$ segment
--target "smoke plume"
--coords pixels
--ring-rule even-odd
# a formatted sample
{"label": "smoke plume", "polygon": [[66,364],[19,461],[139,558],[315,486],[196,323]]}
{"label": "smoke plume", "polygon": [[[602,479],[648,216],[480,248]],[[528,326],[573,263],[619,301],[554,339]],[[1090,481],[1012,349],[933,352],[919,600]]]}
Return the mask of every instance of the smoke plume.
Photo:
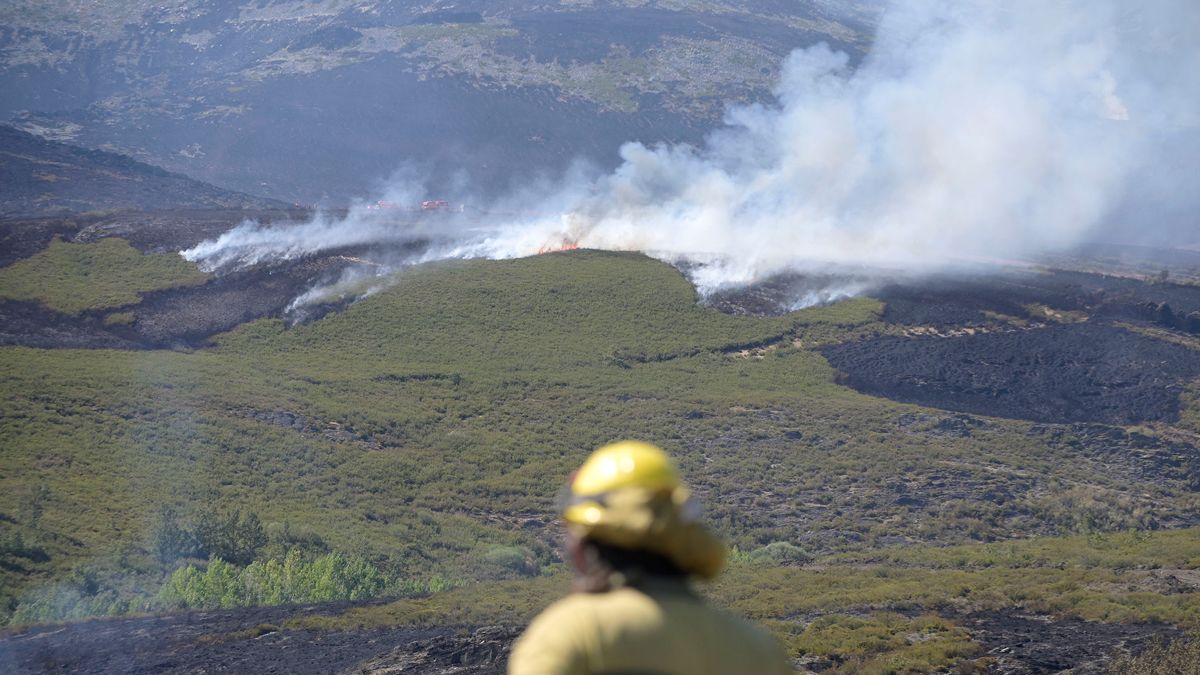
{"label": "smoke plume", "polygon": [[[980,260],[1023,258],[1081,242],[1090,236],[1154,232],[1166,241],[1196,235],[1200,78],[1200,5],[1192,0],[1154,0],[1132,4],[1115,0],[909,1],[894,4],[883,14],[871,51],[857,68],[823,44],[796,51],[786,59],[773,104],[734,107],[702,146],[625,144],[619,149],[621,164],[606,174],[581,166],[564,176],[448,219],[433,232],[380,226],[361,205],[340,220],[321,216],[307,224],[268,228],[248,223],[183,254],[211,268],[346,246],[428,238],[432,243],[423,256],[518,257],[563,244],[605,249],[640,250],[664,259],[691,259],[692,276],[702,291],[757,280],[774,273],[839,265],[924,271]],[[396,187],[414,203],[422,187]]]}

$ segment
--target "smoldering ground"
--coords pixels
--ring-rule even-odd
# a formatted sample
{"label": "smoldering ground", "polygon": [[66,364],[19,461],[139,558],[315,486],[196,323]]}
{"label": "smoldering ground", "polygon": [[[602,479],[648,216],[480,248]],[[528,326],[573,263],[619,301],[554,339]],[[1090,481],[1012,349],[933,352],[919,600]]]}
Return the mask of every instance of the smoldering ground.
{"label": "smoldering ground", "polygon": [[[607,173],[580,165],[558,178],[533,181],[522,191],[483,204],[463,185],[453,197],[465,210],[436,221],[408,218],[398,225],[357,204],[343,219],[320,215],[308,222],[266,227],[250,222],[182,253],[210,269],[351,246],[429,241],[417,261],[447,257],[514,257],[562,246],[641,251],[672,261],[683,260],[702,294],[761,280],[779,272],[878,267],[917,273],[950,269],[983,260],[1025,259],[1097,238],[1181,243],[1194,232],[1200,154],[1186,151],[1198,145],[1200,77],[1200,6],[1186,0],[1154,0],[1134,6],[1114,0],[1000,3],[923,0],[893,4],[883,14],[869,55],[854,69],[847,56],[820,44],[793,52],[786,61],[773,104],[734,107],[702,146],[630,143],[621,146],[619,168]],[[415,205],[431,195],[410,175],[385,189],[385,200]],[[816,299],[861,292],[862,284],[816,292]]]}

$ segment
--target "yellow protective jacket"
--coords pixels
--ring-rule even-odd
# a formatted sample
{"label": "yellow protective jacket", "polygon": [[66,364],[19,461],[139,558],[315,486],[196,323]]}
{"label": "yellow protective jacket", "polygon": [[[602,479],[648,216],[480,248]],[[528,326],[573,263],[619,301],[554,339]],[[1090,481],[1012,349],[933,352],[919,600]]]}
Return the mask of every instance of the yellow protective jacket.
{"label": "yellow protective jacket", "polygon": [[778,675],[794,673],[780,645],[770,636],[744,620],[709,605],[690,590],[683,580],[655,579],[634,587],[623,587],[603,593],[575,593],[551,605],[534,620],[514,646],[508,665],[508,675],[625,675]]}

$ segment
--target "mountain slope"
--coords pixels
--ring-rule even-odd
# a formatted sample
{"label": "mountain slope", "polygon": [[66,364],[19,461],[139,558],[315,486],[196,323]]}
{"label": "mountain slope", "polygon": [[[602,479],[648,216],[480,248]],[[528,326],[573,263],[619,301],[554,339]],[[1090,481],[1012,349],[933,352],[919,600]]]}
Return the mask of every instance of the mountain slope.
{"label": "mountain slope", "polygon": [[0,7],[0,118],[39,134],[92,147],[112,147],[138,158],[219,185],[304,203],[326,199],[336,204],[369,192],[398,169],[412,166],[428,178],[428,191],[440,194],[462,184],[464,175],[483,192],[501,190],[562,169],[578,158],[611,165],[622,141],[696,141],[718,122],[727,103],[767,100],[784,57],[795,48],[826,42],[858,59],[870,40],[873,2],[596,2],[592,3],[351,1],[214,2],[203,0],[122,3],[38,2],[23,0]]}
{"label": "mountain slope", "polygon": [[11,127],[0,125],[0,216],[31,216],[64,212],[119,209],[126,210],[150,210],[188,208],[276,208],[288,206],[281,202],[226,190],[110,152],[86,149],[45,139]]}
{"label": "mountain slope", "polygon": [[[1195,525],[1196,397],[1182,396],[1180,420],[1129,427],[965,415],[863,395],[841,385],[821,346],[907,334],[877,301],[864,299],[772,317],[731,316],[697,305],[694,291],[677,270],[639,255],[577,251],[508,261],[461,261],[408,269],[388,289],[315,322],[290,328],[274,318],[243,324],[201,351],[148,351],[0,348],[0,577],[1,609],[43,620],[144,608],[174,568],[189,562],[163,556],[164,512],[200,519],[207,510],[254,512],[266,525],[261,557],[350,550],[408,580],[452,579],[464,588],[308,623],[297,609],[247,613],[236,620],[287,626],[278,636],[250,644],[246,626],[195,628],[254,662],[268,662],[283,638],[311,644],[348,627],[519,624],[564,585],[551,500],[564,477],[595,445],[620,437],[652,438],[669,448],[708,508],[708,518],[739,551],[717,599],[770,624],[796,655],[852,664],[861,659],[905,659],[933,672],[1007,644],[1032,622],[1094,647],[1059,657],[1068,665],[1095,658],[1124,629],[1091,622],[1127,620],[1197,626],[1196,531],[1146,532]],[[99,671],[115,657],[107,644],[138,639],[117,623],[90,625],[113,636],[99,644],[51,642],[58,657]],[[162,644],[162,658],[223,661],[191,638]],[[19,636],[0,640],[20,665],[41,655]],[[1057,646],[1031,642],[1016,653],[1037,661]],[[864,654],[858,636],[892,635],[881,649]],[[1175,635],[1172,627],[1149,622],[1129,635]],[[1072,533],[1088,537],[1020,542],[1016,539]],[[969,348],[972,334],[937,339]],[[1173,358],[1200,362],[1191,348]],[[937,644],[906,641],[918,632]],[[1170,339],[1197,346],[1181,332]]]}

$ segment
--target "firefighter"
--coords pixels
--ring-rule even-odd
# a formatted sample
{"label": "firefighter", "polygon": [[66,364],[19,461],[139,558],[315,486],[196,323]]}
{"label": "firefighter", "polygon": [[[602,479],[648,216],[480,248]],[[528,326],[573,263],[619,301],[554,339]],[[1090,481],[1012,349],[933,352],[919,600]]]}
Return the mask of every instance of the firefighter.
{"label": "firefighter", "polygon": [[567,526],[566,556],[576,573],[573,593],[541,612],[514,646],[508,665],[509,675],[644,674],[660,675],[751,674],[773,675],[793,672],[780,645],[773,638],[742,619],[710,606],[688,586],[690,578],[711,579],[722,569],[727,548],[698,521],[698,509],[670,459],[660,448],[643,442],[623,441],[597,449],[572,477],[561,499],[561,514]]}

